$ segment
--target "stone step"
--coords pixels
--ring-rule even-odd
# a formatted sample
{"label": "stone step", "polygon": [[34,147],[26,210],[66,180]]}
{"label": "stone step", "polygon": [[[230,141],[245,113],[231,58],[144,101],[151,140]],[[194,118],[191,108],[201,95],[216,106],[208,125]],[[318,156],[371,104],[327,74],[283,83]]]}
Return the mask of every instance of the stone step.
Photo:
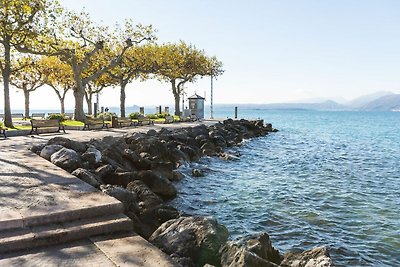
{"label": "stone step", "polygon": [[85,199],[80,203],[71,200],[54,206],[42,208],[29,207],[25,209],[0,208],[0,232],[5,230],[20,229],[28,227],[71,221],[99,216],[117,214],[123,213],[124,209],[123,204],[119,201],[100,192],[95,192],[86,197],[90,200]]}
{"label": "stone step", "polygon": [[97,235],[123,231],[131,231],[133,227],[132,221],[126,216],[122,214],[114,214],[105,216],[84,219],[60,223],[28,227],[20,229],[8,230],[0,232],[0,253],[5,253],[27,249],[29,248],[45,246],[68,242],[86,238]]}

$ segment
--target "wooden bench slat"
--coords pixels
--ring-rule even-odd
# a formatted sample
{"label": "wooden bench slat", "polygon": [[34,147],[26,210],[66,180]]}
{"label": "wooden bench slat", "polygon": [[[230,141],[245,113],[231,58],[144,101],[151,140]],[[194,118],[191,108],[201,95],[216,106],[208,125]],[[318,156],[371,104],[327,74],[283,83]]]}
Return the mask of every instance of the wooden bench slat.
{"label": "wooden bench slat", "polygon": [[30,134],[34,133],[34,132],[39,135],[38,129],[41,128],[57,128],[57,132],[60,132],[62,129],[65,134],[65,127],[56,119],[47,120],[41,119],[40,120],[36,119],[31,119],[31,126],[32,128]]}
{"label": "wooden bench slat", "polygon": [[83,130],[87,129],[90,130],[90,126],[101,125],[102,125],[102,129],[104,128],[108,128],[108,123],[105,122],[103,118],[103,117],[98,118],[94,118],[86,116],[86,121]]}

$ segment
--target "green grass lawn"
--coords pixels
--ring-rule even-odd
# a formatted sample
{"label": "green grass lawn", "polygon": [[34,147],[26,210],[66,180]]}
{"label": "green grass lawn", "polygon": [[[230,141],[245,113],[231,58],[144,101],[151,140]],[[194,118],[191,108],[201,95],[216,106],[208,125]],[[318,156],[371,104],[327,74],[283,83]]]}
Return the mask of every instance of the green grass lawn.
{"label": "green grass lawn", "polygon": [[84,123],[80,121],[70,120],[66,120],[61,123],[65,126],[82,126],[83,128],[84,124]]}
{"label": "green grass lawn", "polygon": [[7,131],[11,131],[22,130],[31,130],[31,126],[25,125],[27,126],[14,126],[14,128],[12,128],[6,127]]}

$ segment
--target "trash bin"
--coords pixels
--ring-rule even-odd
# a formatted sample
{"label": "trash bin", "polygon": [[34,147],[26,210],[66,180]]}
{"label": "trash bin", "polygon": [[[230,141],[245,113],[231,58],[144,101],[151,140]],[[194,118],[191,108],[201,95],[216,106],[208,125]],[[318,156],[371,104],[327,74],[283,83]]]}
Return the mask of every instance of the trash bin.
{"label": "trash bin", "polygon": [[118,118],[116,116],[112,116],[111,120],[111,124],[112,128],[118,128]]}

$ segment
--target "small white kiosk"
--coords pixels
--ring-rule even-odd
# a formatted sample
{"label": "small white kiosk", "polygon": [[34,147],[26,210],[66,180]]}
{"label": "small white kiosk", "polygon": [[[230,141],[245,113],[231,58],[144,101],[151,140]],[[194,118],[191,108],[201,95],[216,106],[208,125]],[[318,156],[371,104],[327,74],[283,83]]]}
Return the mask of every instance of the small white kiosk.
{"label": "small white kiosk", "polygon": [[198,119],[204,119],[204,104],[205,98],[200,96],[195,93],[194,95],[188,98],[189,104],[189,108],[191,115],[195,115]]}

